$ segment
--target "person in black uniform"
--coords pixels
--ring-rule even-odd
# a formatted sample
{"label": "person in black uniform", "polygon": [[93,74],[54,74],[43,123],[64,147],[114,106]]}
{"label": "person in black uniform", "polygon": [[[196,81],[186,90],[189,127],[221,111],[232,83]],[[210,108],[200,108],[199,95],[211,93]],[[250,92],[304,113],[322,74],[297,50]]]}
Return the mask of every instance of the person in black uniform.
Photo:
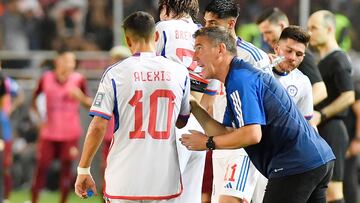
{"label": "person in black uniform", "polygon": [[316,104],[313,117],[313,121],[318,127],[319,133],[328,143],[331,146],[336,158],[333,176],[328,188],[327,199],[329,202],[340,203],[344,202],[343,195],[343,183],[344,173],[345,155],[348,144],[348,134],[344,123],[342,119],[346,116],[348,108],[355,100],[355,95],[351,75],[351,65],[347,55],[342,51],[337,43],[335,36],[335,15],[329,11],[322,10],[316,12],[311,15],[308,21],[308,29],[311,35],[310,44],[318,49],[321,59],[318,65],[321,74],[326,86],[328,97],[317,105]]}
{"label": "person in black uniform", "polygon": [[[284,28],[289,26],[289,21],[285,13],[279,9],[275,7],[276,8],[269,8],[265,10],[259,16],[256,21],[257,24],[263,36],[265,42],[270,46],[274,48],[280,37],[281,33]],[[326,91],[326,87],[323,81],[320,73],[317,66],[316,66],[314,58],[311,52],[307,49],[305,53],[305,56],[302,62],[298,68],[301,72],[309,78],[312,85],[313,100],[314,106],[320,102],[327,97]]]}

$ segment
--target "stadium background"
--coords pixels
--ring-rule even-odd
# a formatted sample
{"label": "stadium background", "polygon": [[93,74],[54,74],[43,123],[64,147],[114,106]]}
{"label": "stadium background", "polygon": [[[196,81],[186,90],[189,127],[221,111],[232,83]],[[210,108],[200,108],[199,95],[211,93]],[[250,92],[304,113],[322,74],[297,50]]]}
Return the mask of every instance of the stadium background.
{"label": "stadium background", "polygon": [[[5,73],[15,79],[20,85],[25,94],[25,101],[22,106],[18,108],[12,116],[14,135],[14,161],[12,171],[14,182],[14,189],[11,199],[12,203],[21,203],[29,199],[29,193],[34,163],[35,145],[37,133],[32,124],[28,109],[31,93],[35,86],[37,80],[43,71],[51,68],[51,61],[54,57],[54,50],[64,44],[75,51],[78,59],[78,71],[84,74],[87,78],[93,96],[95,92],[101,74],[109,63],[110,57],[108,51],[115,45],[124,44],[123,35],[121,31],[121,22],[123,17],[137,10],[144,10],[150,12],[158,21],[157,0],[146,0],[0,0],[0,58]],[[314,11],[321,9],[327,9],[337,13],[338,26],[337,35],[340,44],[349,54],[352,59],[354,70],[354,77],[359,80],[360,54],[359,56],[360,46],[360,0],[289,0],[285,1],[265,0],[237,0],[241,8],[237,29],[238,35],[265,50],[269,49],[262,40],[254,22],[257,16],[264,8],[277,6],[287,14],[291,24],[306,25],[307,16]],[[55,161],[48,175],[47,191],[41,195],[41,202],[57,202],[59,197],[57,192],[57,182],[59,163]],[[87,114],[87,110],[81,109],[83,129],[86,129],[91,118]],[[199,0],[200,6],[200,15],[198,21],[202,24],[202,14],[204,7],[211,0]],[[99,175],[99,168],[94,164],[92,171],[97,183],[101,182]],[[100,202],[93,198],[85,201],[81,201],[72,194],[69,202]],[[98,155],[94,163],[100,163]]]}

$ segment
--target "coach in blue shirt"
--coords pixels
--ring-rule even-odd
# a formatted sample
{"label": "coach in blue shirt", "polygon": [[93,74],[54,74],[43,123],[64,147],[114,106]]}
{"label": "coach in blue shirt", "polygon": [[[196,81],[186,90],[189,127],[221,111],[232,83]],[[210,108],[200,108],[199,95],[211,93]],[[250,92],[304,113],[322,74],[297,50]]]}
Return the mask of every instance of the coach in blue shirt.
{"label": "coach in blue shirt", "polygon": [[[196,131],[190,131],[190,134],[184,134],[181,139],[182,143],[190,150],[225,149],[245,148],[252,162],[263,175],[269,179],[264,198],[264,203],[281,202],[297,203],[312,202],[326,202],[325,192],[332,173],[334,156],[330,147],[306,121],[282,86],[271,76],[256,69],[236,56],[236,45],[230,34],[221,28],[202,28],[195,33],[195,50],[194,59],[203,69],[204,78],[218,79],[225,84],[228,103],[222,125],[210,117],[195,101],[191,101],[192,112],[206,131],[207,135]],[[304,45],[304,53],[310,36],[300,29],[294,31]],[[293,50],[288,50],[298,57],[304,57],[296,54]]]}

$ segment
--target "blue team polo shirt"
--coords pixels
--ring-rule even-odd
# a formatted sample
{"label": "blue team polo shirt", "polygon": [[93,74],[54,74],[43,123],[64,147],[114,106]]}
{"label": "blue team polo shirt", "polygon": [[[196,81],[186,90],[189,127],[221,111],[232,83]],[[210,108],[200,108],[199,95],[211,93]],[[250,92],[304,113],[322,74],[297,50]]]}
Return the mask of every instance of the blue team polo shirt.
{"label": "blue team polo shirt", "polygon": [[224,125],[237,128],[245,125],[254,124],[261,124],[262,136],[260,143],[245,148],[251,160],[256,167],[265,177],[269,178],[280,177],[302,173],[318,167],[330,161],[336,159],[331,149],[324,139],[310,126],[301,114],[295,104],[285,90],[277,80],[271,76],[256,69],[250,64],[238,58],[233,58],[225,83],[227,99],[227,106],[223,121]]}

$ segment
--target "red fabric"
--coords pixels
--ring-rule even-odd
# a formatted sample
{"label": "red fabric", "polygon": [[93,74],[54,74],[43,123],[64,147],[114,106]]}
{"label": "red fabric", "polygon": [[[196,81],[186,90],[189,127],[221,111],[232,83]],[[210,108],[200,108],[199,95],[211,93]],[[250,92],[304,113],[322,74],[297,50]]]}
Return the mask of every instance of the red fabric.
{"label": "red fabric", "polygon": [[212,152],[210,149],[206,154],[205,164],[204,171],[203,180],[202,189],[202,193],[207,193],[211,194],[212,192],[213,175],[212,158]]}

